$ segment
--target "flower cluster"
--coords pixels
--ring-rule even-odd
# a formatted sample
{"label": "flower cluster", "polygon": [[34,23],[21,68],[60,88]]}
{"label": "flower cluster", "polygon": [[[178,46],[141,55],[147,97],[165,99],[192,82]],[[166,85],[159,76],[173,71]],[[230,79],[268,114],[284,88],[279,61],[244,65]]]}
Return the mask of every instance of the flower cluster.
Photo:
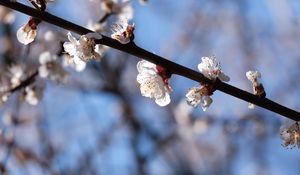
{"label": "flower cluster", "polygon": [[280,133],[281,137],[284,142],[282,145],[285,147],[290,148],[296,147],[295,146],[296,144],[299,149],[300,147],[300,130],[299,123],[297,122],[293,123],[295,124],[289,125],[285,125],[280,128]]}
{"label": "flower cluster", "polygon": [[73,37],[71,33],[68,33],[68,38],[70,42],[65,42],[63,45],[64,49],[70,56],[67,61],[66,63],[69,65],[75,64],[76,70],[79,71],[85,70],[84,69],[86,65],[86,62],[92,59],[99,60],[101,59],[101,53],[98,53],[96,49],[96,45],[94,39],[100,39],[103,37],[99,34],[95,33],[91,33],[84,35],[81,36],[79,40],[78,40],[74,37]]}
{"label": "flower cluster", "polygon": [[49,77],[52,80],[60,82],[64,82],[67,76],[67,74],[65,70],[62,67],[56,60],[57,60],[57,57],[50,54],[50,52],[44,52],[40,55],[39,60],[40,64],[41,64],[39,68],[39,73],[40,77],[45,78]]}
{"label": "flower cluster", "polygon": [[168,81],[171,76],[171,74],[164,68],[144,60],[138,62],[137,67],[138,73],[137,77],[137,81],[140,85],[140,90],[142,95],[150,98],[155,99],[156,104],[160,106],[165,106],[169,104],[171,100],[170,98],[170,94],[172,90],[170,86],[169,85]]}
{"label": "flower cluster", "polygon": [[[208,110],[207,109],[213,101],[211,97],[210,97],[216,89],[215,85],[213,84],[205,84],[200,82],[201,87],[194,87],[190,89],[189,90],[186,95],[187,101],[188,104],[194,107],[196,107],[200,104],[203,110],[204,111]],[[199,71],[206,77],[216,83],[217,79],[221,81],[228,81],[231,79],[226,75],[225,75],[221,69],[220,63],[217,61],[215,57],[202,57],[202,61],[198,66]]]}
{"label": "flower cluster", "polygon": [[113,27],[113,34],[110,36],[114,39],[117,40],[122,44],[126,44],[133,40],[134,38],[134,34],[133,34],[135,27],[134,29],[134,24],[132,25],[128,24],[128,21],[126,20],[119,23],[120,24],[115,24]]}
{"label": "flower cluster", "polygon": [[[262,83],[259,82],[259,78],[261,78],[261,73],[257,71],[249,71],[246,73],[246,77],[247,77],[249,81],[251,81],[253,88],[253,93],[259,97],[264,98],[266,95],[264,88],[262,84]],[[249,103],[248,108],[252,109],[256,106],[253,104]]]}

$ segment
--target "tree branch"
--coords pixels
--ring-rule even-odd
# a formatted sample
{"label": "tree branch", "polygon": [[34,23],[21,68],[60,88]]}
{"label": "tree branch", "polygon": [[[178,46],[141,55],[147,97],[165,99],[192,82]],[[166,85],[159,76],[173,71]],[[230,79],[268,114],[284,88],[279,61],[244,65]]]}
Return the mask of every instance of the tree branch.
{"label": "tree branch", "polygon": [[[190,79],[199,82],[210,84],[214,83],[202,74],[191,69],[185,67],[154,54],[139,47],[133,42],[128,44],[124,45],[115,40],[114,40],[109,37],[102,35],[102,39],[96,41],[97,44],[102,44],[144,59],[158,65],[160,65],[168,69],[172,74],[176,74]],[[252,94],[223,82],[218,82],[217,89],[225,93],[235,97],[246,101],[279,114],[296,121],[300,121],[300,113],[294,110],[288,108],[272,101],[266,98],[260,98]],[[12,2],[9,0],[1,0],[0,5],[2,5],[26,14],[52,24],[81,35],[89,33],[94,32],[83,27],[63,19],[50,14],[46,12],[40,11],[24,5],[17,2]]]}

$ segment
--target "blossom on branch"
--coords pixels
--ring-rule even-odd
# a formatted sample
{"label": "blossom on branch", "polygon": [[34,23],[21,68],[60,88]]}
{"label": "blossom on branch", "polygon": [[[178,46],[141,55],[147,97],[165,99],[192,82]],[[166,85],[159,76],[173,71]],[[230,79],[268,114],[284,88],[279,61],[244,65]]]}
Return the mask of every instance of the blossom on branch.
{"label": "blossom on branch", "polygon": [[231,79],[226,75],[225,75],[221,69],[221,65],[220,64],[216,59],[214,56],[210,56],[212,57],[202,57],[201,59],[202,61],[199,65],[198,63],[198,68],[201,73],[206,77],[213,81],[215,81],[217,78],[222,81],[228,82]]}
{"label": "blossom on branch", "polygon": [[216,89],[216,83],[217,79],[221,81],[228,81],[231,79],[226,75],[225,75],[221,69],[221,66],[219,62],[218,63],[215,57],[202,57],[202,61],[198,66],[199,71],[206,77],[214,82],[213,84],[207,84],[200,82],[201,86],[197,87],[193,87],[187,92],[186,97],[187,103],[193,107],[198,107],[196,106],[201,105],[203,111],[206,111],[213,101],[214,100],[210,97]]}
{"label": "blossom on branch", "polygon": [[38,25],[41,21],[39,19],[31,17],[28,23],[24,24],[17,32],[17,38],[19,42],[25,45],[27,45],[32,42],[33,42],[36,37],[37,33],[37,27]]}
{"label": "blossom on branch", "polygon": [[291,148],[292,148],[296,146],[296,144],[299,149],[300,147],[300,128],[298,122],[293,123],[295,124],[289,125],[285,125],[280,128],[280,133],[281,139],[285,142],[282,144],[284,147]]}
{"label": "blossom on branch", "polygon": [[38,70],[39,70],[39,73],[40,77],[45,78],[49,77],[52,80],[60,82],[66,81],[65,80],[67,76],[67,73],[57,61],[57,57],[50,54],[50,52],[44,52],[40,55],[39,60],[40,64],[41,64]]}
{"label": "blossom on branch", "polygon": [[137,67],[138,73],[137,77],[137,81],[140,85],[140,89],[142,96],[148,97],[154,99],[155,99],[156,104],[160,106],[165,106],[169,104],[171,100],[170,98],[170,94],[172,91],[171,87],[169,86],[168,81],[171,76],[171,74],[164,68],[144,60],[138,62]]}
{"label": "blossom on branch", "polygon": [[[95,60],[100,60],[101,58],[101,53],[98,53],[96,49],[95,39],[100,39],[103,37],[99,34],[95,33],[90,33],[86,35],[82,35],[79,40],[72,36],[72,35],[69,31],[68,36],[68,38],[70,42],[65,42],[63,45],[65,51],[70,55],[72,60],[69,60],[80,67],[84,69],[87,61],[94,59]],[[81,69],[76,69],[79,70]]]}
{"label": "blossom on branch", "polygon": [[[261,78],[261,73],[257,71],[248,71],[246,74],[247,79],[250,81],[251,81],[253,87],[253,91],[254,95],[257,95],[259,97],[264,98],[266,95],[264,88],[262,84],[262,83],[259,82],[259,78]],[[251,103],[249,103],[248,108],[253,109],[255,108],[255,105]]]}
{"label": "blossom on branch", "polygon": [[200,103],[203,110],[204,111],[208,110],[207,109],[213,101],[211,97],[210,98],[209,93],[206,88],[200,87],[193,87],[187,92],[186,96],[187,100],[187,103],[193,107],[197,107]]}
{"label": "blossom on branch", "polygon": [[22,66],[15,64],[17,65],[13,65],[9,67],[10,77],[11,75],[10,81],[12,89],[13,88],[19,85],[24,77],[24,71],[22,67]]}
{"label": "blossom on branch", "polygon": [[133,34],[135,27],[134,29],[134,24],[132,25],[128,24],[128,21],[126,20],[119,23],[120,24],[115,24],[112,29],[113,33],[111,36],[113,39],[117,40],[122,44],[126,44],[130,42],[134,39],[134,32]]}

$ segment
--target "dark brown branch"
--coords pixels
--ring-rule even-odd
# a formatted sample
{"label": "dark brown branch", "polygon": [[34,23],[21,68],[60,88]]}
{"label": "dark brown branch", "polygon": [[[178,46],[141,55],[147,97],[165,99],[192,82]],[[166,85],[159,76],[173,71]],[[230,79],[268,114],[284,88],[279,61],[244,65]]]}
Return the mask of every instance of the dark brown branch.
{"label": "dark brown branch", "polygon": [[35,81],[36,76],[38,75],[38,71],[36,71],[28,77],[17,86],[7,91],[9,92],[6,93],[12,93],[26,87],[27,86],[31,84]]}
{"label": "dark brown branch", "polygon": [[[198,82],[206,83],[210,84],[214,83],[200,73],[193,70],[185,67],[154,54],[143,49],[137,46],[132,42],[128,44],[124,45],[121,44],[117,41],[110,38],[106,36],[102,35],[104,37],[101,39],[96,41],[98,44],[102,44],[113,48],[133,55],[151,62],[155,64],[160,65],[168,69],[173,74],[177,74]],[[223,92],[238,98],[249,102],[279,114],[296,121],[300,121],[300,113],[296,111],[283,106],[272,101],[266,98],[260,98],[252,94],[230,85],[222,82],[220,82],[217,87],[217,89]],[[39,11],[16,2],[11,2],[8,0],[1,0],[0,5],[2,5],[26,14],[35,17],[44,21],[63,28],[70,31],[77,33],[81,35],[89,33],[94,32],[83,27],[50,14],[46,12]]]}
{"label": "dark brown branch", "polygon": [[98,19],[98,23],[102,23],[106,21],[110,16],[114,14],[115,13],[106,13],[99,21]]}

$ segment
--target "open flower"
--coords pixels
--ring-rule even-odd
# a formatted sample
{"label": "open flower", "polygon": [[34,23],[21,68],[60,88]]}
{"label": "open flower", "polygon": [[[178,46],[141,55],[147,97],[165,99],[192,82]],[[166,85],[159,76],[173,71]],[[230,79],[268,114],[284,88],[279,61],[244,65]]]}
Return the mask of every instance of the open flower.
{"label": "open flower", "polygon": [[197,107],[200,103],[203,110],[204,112],[208,108],[213,101],[212,99],[209,95],[206,89],[207,88],[199,87],[193,87],[187,92],[186,96],[187,100],[187,103],[193,107]]}
{"label": "open flower", "polygon": [[[259,97],[265,97],[266,95],[264,88],[262,84],[262,83],[259,82],[259,78],[261,78],[261,73],[257,71],[248,71],[247,73],[246,71],[246,76],[249,81],[251,81],[253,89],[253,93]],[[255,108],[255,105],[251,103],[249,103],[248,108],[253,109]]]}
{"label": "open flower", "polygon": [[30,19],[27,23],[22,26],[21,27],[17,32],[17,38],[19,42],[25,45],[27,45],[32,42],[33,42],[36,37],[37,33],[37,27],[38,25],[41,21],[38,19],[34,18],[30,18]]}
{"label": "open flower", "polygon": [[40,55],[39,60],[40,64],[41,64],[39,68],[39,73],[40,77],[45,78],[49,77],[52,80],[59,81],[57,82],[62,82],[66,79],[67,75],[67,73],[57,61],[56,62],[57,57],[55,56],[51,56],[50,52],[44,52]]}
{"label": "open flower", "polygon": [[129,25],[127,21],[127,20],[123,21],[118,24],[115,24],[113,27],[113,34],[110,36],[114,39],[117,40],[122,44],[126,44],[133,40],[134,36],[133,34],[134,30],[134,25]]}
{"label": "open flower", "polygon": [[293,148],[296,144],[299,149],[300,147],[300,128],[298,122],[293,123],[295,124],[289,125],[283,125],[280,129],[280,134],[283,141],[284,141],[283,146],[289,148]]}
{"label": "open flower", "polygon": [[222,81],[228,82],[231,79],[226,75],[225,75],[221,69],[221,65],[220,64],[216,59],[214,56],[210,56],[212,57],[201,57],[202,61],[198,66],[199,71],[206,77],[210,79],[211,80],[215,81],[216,79],[217,78]]}
{"label": "open flower", "polygon": [[[186,97],[187,103],[193,107],[197,107],[200,104],[204,112],[205,111],[206,111],[213,101],[211,97],[210,97],[216,89],[215,83],[211,84],[207,84],[200,82],[200,86],[198,87],[193,87],[187,92]],[[218,62],[217,61],[215,57],[202,57],[202,61],[198,66],[199,71],[206,77],[213,81],[217,81],[217,78],[222,81],[229,81],[230,78],[226,75],[225,75],[221,69],[220,63]]]}
{"label": "open flower", "polygon": [[76,65],[80,65],[80,67],[85,67],[87,61],[94,59],[96,60],[100,60],[101,58],[100,54],[95,51],[95,47],[96,45],[94,39],[100,39],[103,37],[102,36],[96,33],[90,33],[86,35],[82,35],[79,40],[72,36],[72,35],[69,31],[68,36],[68,38],[70,42],[65,42],[63,45],[65,51],[71,56],[72,60]]}
{"label": "open flower", "polygon": [[137,76],[137,81],[140,85],[140,89],[141,93],[143,96],[155,99],[155,102],[160,106],[165,106],[169,104],[171,100],[169,95],[172,90],[170,86],[168,84],[168,80],[171,76],[169,75],[164,76],[163,73],[161,66],[159,69],[161,70],[158,70],[156,65],[147,61],[143,60],[139,61],[137,65],[137,69],[139,74]]}

